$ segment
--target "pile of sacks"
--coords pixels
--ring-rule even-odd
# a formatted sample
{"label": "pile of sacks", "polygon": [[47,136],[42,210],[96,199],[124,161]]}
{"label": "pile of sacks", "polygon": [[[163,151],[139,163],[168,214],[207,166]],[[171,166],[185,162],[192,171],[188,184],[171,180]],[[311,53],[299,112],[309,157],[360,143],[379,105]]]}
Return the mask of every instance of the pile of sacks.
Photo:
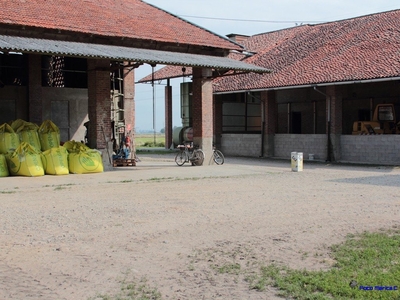
{"label": "pile of sacks", "polygon": [[82,143],[74,141],[69,141],[60,146],[60,132],[58,127],[50,120],[46,120],[39,126],[35,124],[18,119],[0,126],[0,178],[11,175],[20,176],[42,176],[46,174],[51,175],[66,175],[71,173],[76,174],[96,173],[103,172],[103,167],[102,158],[99,151],[91,149]]}

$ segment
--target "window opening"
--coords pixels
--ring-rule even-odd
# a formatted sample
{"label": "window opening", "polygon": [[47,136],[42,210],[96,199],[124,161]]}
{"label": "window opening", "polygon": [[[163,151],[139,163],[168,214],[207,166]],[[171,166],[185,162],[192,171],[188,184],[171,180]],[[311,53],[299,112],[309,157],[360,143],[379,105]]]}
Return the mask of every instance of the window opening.
{"label": "window opening", "polygon": [[67,57],[61,56],[42,56],[42,86],[47,87],[70,88],[87,88],[87,60],[82,58]]}
{"label": "window opening", "polygon": [[11,52],[9,53],[0,52],[0,88],[8,85],[17,86],[27,86],[28,70],[27,55],[20,53]]}
{"label": "window opening", "polygon": [[248,133],[261,133],[261,106],[260,93],[252,93],[248,92],[250,93],[245,93],[233,95],[227,95],[225,100],[223,98],[222,113],[222,131],[225,133],[245,132]]}

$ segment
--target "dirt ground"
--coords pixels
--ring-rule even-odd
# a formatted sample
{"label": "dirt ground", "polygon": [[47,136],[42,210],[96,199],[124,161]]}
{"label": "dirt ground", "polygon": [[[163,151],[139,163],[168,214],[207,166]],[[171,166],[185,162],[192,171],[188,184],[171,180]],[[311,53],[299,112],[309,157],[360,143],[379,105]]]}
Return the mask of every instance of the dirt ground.
{"label": "dirt ground", "polygon": [[[142,154],[136,167],[124,167],[99,174],[29,177],[8,177],[0,179],[0,299],[59,300],[96,299],[100,294],[114,296],[121,291],[122,281],[138,283],[146,279],[146,285],[159,291],[164,299],[279,299],[272,288],[260,292],[250,288],[246,279],[263,265],[274,263],[287,265],[294,268],[327,269],[334,263],[329,257],[329,246],[343,241],[347,234],[400,227],[400,167],[339,165],[304,161],[304,172],[291,172],[290,161],[265,159],[227,158],[225,164],[197,167],[186,165],[179,167],[174,163],[173,155]],[[240,272],[218,272],[218,268],[240,263]]]}

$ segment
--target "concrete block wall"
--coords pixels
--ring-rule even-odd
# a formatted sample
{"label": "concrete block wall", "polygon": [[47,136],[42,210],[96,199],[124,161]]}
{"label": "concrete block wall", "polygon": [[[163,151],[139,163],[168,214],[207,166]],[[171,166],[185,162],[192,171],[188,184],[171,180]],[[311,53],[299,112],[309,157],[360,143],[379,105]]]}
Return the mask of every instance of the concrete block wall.
{"label": "concrete block wall", "polygon": [[400,164],[400,135],[343,135],[341,138],[341,162],[354,162],[359,163],[382,164],[392,165],[396,164]]}
{"label": "concrete block wall", "polygon": [[290,152],[302,152],[304,160],[306,160],[309,158],[309,154],[314,154],[314,160],[326,160],[327,154],[327,136],[324,134],[302,134],[304,135],[296,134],[276,134],[274,144],[274,157],[285,158],[290,158]]}
{"label": "concrete block wall", "polygon": [[221,134],[221,151],[226,155],[236,156],[240,156],[259,157],[261,153],[261,138],[260,134]]}
{"label": "concrete block wall", "polygon": [[[43,120],[50,119],[60,128],[61,134],[61,141],[73,140],[80,141],[84,140],[86,129],[84,124],[88,119],[88,89],[66,88],[42,88],[43,101]],[[51,109],[53,101],[62,101],[68,102],[68,111],[60,111],[54,116]],[[61,115],[68,119],[68,128],[61,128],[61,126],[58,122]]]}

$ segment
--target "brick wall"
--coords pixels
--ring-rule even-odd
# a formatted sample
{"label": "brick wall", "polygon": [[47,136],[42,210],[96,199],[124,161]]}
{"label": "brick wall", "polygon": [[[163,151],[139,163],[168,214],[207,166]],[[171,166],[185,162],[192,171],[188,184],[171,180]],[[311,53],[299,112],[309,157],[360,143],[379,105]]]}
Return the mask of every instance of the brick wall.
{"label": "brick wall", "polygon": [[193,68],[193,88],[192,109],[193,131],[193,142],[202,148],[206,157],[205,165],[212,164],[212,151],[213,129],[213,96],[211,74],[211,70],[200,68]]}
{"label": "brick wall", "polygon": [[[126,130],[127,131],[131,130],[133,133],[135,126],[135,103],[134,99],[135,87],[135,83],[134,70],[128,69],[130,68],[125,68],[124,71],[124,84],[123,88],[124,98],[124,114]],[[124,63],[125,66],[129,63]]]}
{"label": "brick wall", "polygon": [[341,138],[341,162],[347,162],[368,163],[375,164],[400,164],[400,135],[343,135]]}
{"label": "brick wall", "polygon": [[[110,93],[110,61],[106,60],[88,60],[88,110],[90,126],[89,127],[89,148],[106,149],[107,143],[111,137],[111,116]],[[103,138],[105,134],[107,141]]]}

